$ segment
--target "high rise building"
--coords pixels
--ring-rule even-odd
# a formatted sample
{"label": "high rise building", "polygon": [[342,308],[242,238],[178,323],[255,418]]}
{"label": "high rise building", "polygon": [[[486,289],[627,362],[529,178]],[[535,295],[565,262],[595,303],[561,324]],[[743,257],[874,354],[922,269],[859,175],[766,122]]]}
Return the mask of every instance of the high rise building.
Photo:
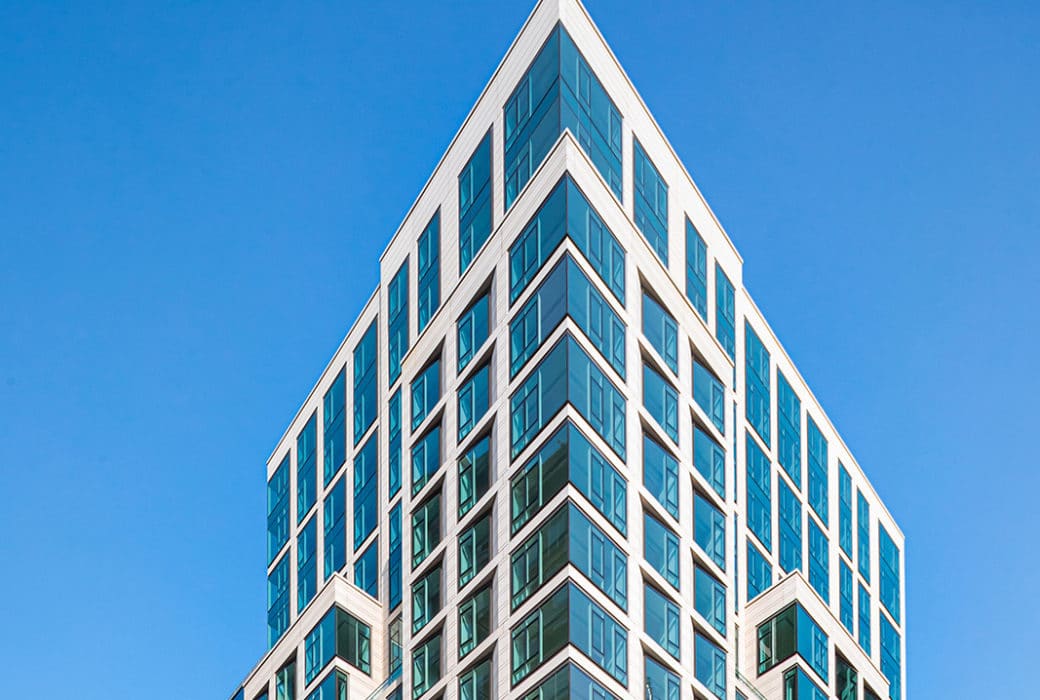
{"label": "high rise building", "polygon": [[380,259],[380,283],[268,461],[268,651],[234,695],[237,700],[336,700],[525,698],[792,700],[905,698],[904,536],[743,286],[742,260],[579,0],[541,0],[532,13]]}

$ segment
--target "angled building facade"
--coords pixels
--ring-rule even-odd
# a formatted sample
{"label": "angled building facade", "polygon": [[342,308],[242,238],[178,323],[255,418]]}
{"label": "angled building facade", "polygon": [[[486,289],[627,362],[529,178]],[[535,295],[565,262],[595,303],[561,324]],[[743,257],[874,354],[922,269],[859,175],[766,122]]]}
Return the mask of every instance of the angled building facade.
{"label": "angled building facade", "polygon": [[743,287],[742,260],[579,1],[543,0],[536,7],[380,259],[380,283],[268,461],[268,652],[233,695],[236,700],[645,698],[655,700],[905,699],[905,537]]}

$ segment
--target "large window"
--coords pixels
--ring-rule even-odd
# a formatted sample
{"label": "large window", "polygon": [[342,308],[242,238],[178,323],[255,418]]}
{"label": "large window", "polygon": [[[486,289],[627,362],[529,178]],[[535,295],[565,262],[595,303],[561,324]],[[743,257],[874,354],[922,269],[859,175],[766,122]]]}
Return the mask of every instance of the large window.
{"label": "large window", "polygon": [[722,498],[726,499],[725,472],[725,454],[722,448],[717,442],[698,426],[694,425],[694,467],[708,482],[716,493]]}
{"label": "large window", "polygon": [[401,469],[402,457],[402,440],[401,431],[402,421],[401,390],[399,387],[388,400],[388,446],[389,450],[388,461],[388,498],[392,498],[400,491],[402,475]]}
{"label": "large window", "polygon": [[871,600],[868,589],[861,583],[858,586],[858,642],[869,656],[871,653],[871,629],[872,617]]}
{"label": "large window", "polygon": [[644,434],[643,447],[643,480],[646,487],[665,510],[677,520],[679,519],[679,471],[678,460],[655,440]]}
{"label": "large window", "polygon": [[459,388],[457,397],[458,409],[458,440],[463,440],[486,413],[490,404],[490,362],[477,369],[469,379]]}
{"label": "large window", "polygon": [[723,584],[705,569],[699,565],[695,565],[694,607],[719,633],[725,636],[727,632],[726,611],[726,590]]}
{"label": "large window", "polygon": [[801,667],[794,667],[785,672],[783,678],[784,697],[793,700],[827,700],[827,693],[814,683]]}
{"label": "large window", "polygon": [[457,324],[458,366],[458,371],[462,371],[475,356],[476,351],[480,349],[489,337],[490,318],[489,313],[489,293],[485,292],[475,301],[458,320]]}
{"label": "large window", "polygon": [[485,436],[473,444],[462,456],[458,462],[458,469],[459,475],[458,482],[459,494],[458,517],[463,518],[489,489],[490,485],[490,436]]}
{"label": "large window", "polygon": [[649,514],[644,514],[644,558],[663,578],[678,591],[680,587],[679,578],[679,540],[678,536],[657,519]]}
{"label": "large window", "polygon": [[441,366],[440,359],[438,358],[433,361],[415,377],[411,384],[411,426],[414,431],[429,414],[440,398],[441,394]]}
{"label": "large window", "polygon": [[459,634],[459,658],[464,657],[489,636],[491,629],[491,586],[485,586],[474,593],[459,606],[458,616]]}
{"label": "large window", "polygon": [[316,501],[317,492],[316,455],[316,412],[310,417],[297,437],[296,443],[297,477],[297,522],[301,522],[306,518]]}
{"label": "large window", "polygon": [[771,465],[768,457],[760,448],[750,432],[745,432],[745,447],[747,503],[747,524],[749,529],[766,549],[771,551],[772,500],[771,495]]}
{"label": "large window", "polygon": [[879,522],[878,529],[879,551],[879,601],[888,611],[896,622],[900,622],[900,552],[897,546],[884,527]]}
{"label": "large window", "polygon": [[323,580],[327,580],[332,574],[346,566],[346,548],[345,519],[346,497],[345,482],[346,476],[342,476],[336,483],[325,497],[323,507],[323,559],[324,563],[323,574]]}
{"label": "large window", "polygon": [[574,584],[568,582],[547,599],[541,606],[523,618],[511,629],[511,678],[513,687],[569,643],[623,685],[627,685],[627,631],[621,624],[595,603]]}
{"label": "large window", "polygon": [[494,700],[492,685],[492,657],[487,657],[468,670],[460,676],[458,695],[460,700]]}
{"label": "large window", "polygon": [[435,425],[413,445],[411,457],[412,463],[412,495],[417,494],[430,480],[440,467],[441,457],[441,432],[440,425]]}
{"label": "large window", "polygon": [[789,606],[759,626],[757,631],[758,647],[758,674],[762,674],[791,657],[797,654],[824,680],[828,680],[829,650],[829,641],[822,629],[800,604],[795,603]]}
{"label": "large window", "polygon": [[346,460],[346,438],[345,415],[346,411],[345,400],[345,368],[337,376],[323,398],[323,439],[324,443],[323,464],[324,485],[328,485]]}
{"label": "large window", "polygon": [[317,558],[316,554],[317,534],[317,516],[315,515],[300,530],[297,537],[297,611],[302,611],[315,595],[317,590]]}
{"label": "large window", "polygon": [[901,700],[901,639],[895,627],[890,623],[885,615],[879,613],[879,619],[881,654],[881,671],[890,682],[889,697],[893,700]]}
{"label": "large window", "polygon": [[379,579],[379,541],[377,537],[356,559],[354,569],[354,581],[356,586],[374,598],[379,599],[378,583]]}
{"label": "large window", "polygon": [[439,631],[419,646],[413,651],[412,664],[413,698],[418,698],[435,685],[441,679],[441,657],[442,635]]}
{"label": "large window", "polygon": [[645,632],[669,654],[678,660],[680,656],[680,607],[668,597],[649,584],[644,584],[644,604]]}
{"label": "large window", "polygon": [[686,222],[686,295],[695,310],[704,321],[708,320],[707,311],[707,247],[705,242],[689,219],[687,217]]}
{"label": "large window", "polygon": [[378,435],[374,433],[356,455],[354,461],[354,481],[353,485],[354,503],[353,541],[355,552],[376,527],[378,520]]}
{"label": "large window", "polygon": [[699,631],[695,633],[694,676],[702,683],[718,698],[725,700],[726,696],[726,652]]}
{"label": "large window", "polygon": [[836,654],[835,659],[835,690],[839,700],[859,700],[858,685],[858,674],[856,669],[852,666],[841,656]]}
{"label": "large window", "polygon": [[566,255],[559,262],[510,322],[510,377],[515,376],[535,353],[545,339],[566,317],[572,318],[602,355],[621,376],[625,377],[625,326],[606,300],[593,285],[570,255]]}
{"label": "large window", "polygon": [[854,583],[853,572],[843,559],[839,557],[839,580],[840,596],[839,617],[842,624],[853,636],[855,634],[854,625]]}
{"label": "large window", "polygon": [[633,207],[635,223],[666,268],[668,264],[668,187],[637,139],[633,139],[633,150],[634,203]]}
{"label": "large window", "polygon": [[513,459],[529,444],[545,424],[567,403],[571,403],[621,458],[625,459],[625,417],[626,403],[623,396],[572,337],[567,333],[537,366],[511,397],[511,450]]}
{"label": "large window", "polygon": [[772,568],[765,556],[761,554],[756,546],[749,540],[747,544],[747,597],[748,603],[772,585]]}
{"label": "large window", "polygon": [[412,515],[412,564],[413,568],[421,564],[432,551],[441,542],[441,533],[440,510],[441,499],[439,493],[434,495],[420,506]]}
{"label": "large window", "polygon": [[268,510],[267,521],[268,541],[267,552],[269,565],[288,540],[289,532],[289,520],[290,456],[287,452],[284,458],[269,480],[267,487],[267,504]]}
{"label": "large window", "polygon": [[505,208],[509,208],[565,128],[570,131],[620,201],[622,193],[622,117],[566,31],[561,27],[556,27],[503,107],[504,136]]}
{"label": "large window", "polygon": [[337,670],[333,670],[306,696],[306,700],[339,700],[347,697],[348,687],[348,679],[347,675]]}
{"label": "large window", "polygon": [[339,658],[365,674],[371,674],[371,628],[349,613],[334,605],[305,637],[305,685],[315,679],[334,657]]}
{"label": "large window", "polygon": [[626,532],[626,500],[627,482],[607,461],[572,422],[568,420],[546,441],[539,450],[511,479],[511,530],[514,534],[540,510],[569,480],[589,501],[623,536]]}
{"label": "large window", "polygon": [[430,570],[412,585],[412,630],[413,634],[421,630],[442,608],[442,567],[438,565]]}
{"label": "large window", "polygon": [[788,473],[796,487],[800,489],[802,485],[801,468],[802,461],[801,452],[801,402],[782,372],[778,368],[777,377],[778,451],[778,460],[782,468]]}
{"label": "large window", "polygon": [[771,446],[770,421],[770,355],[750,324],[745,323],[745,351],[746,355],[745,378],[746,418],[767,446]]}
{"label": "large window", "polygon": [[269,573],[267,589],[268,595],[268,646],[272,648],[288,627],[290,615],[289,606],[289,592],[290,570],[289,566],[290,552],[287,552]]}
{"label": "large window", "polygon": [[491,535],[492,515],[489,513],[476,521],[459,535],[458,544],[458,585],[461,589],[480,572],[488,563],[491,557]]}
{"label": "large window", "polygon": [[374,319],[353,352],[353,370],[354,374],[353,389],[354,400],[353,405],[354,416],[353,437],[354,446],[358,444],[375,420],[378,412],[376,379],[377,369],[377,323]]}
{"label": "large window", "polygon": [[809,560],[809,583],[829,605],[830,600],[829,591],[829,543],[826,535],[811,516],[808,520]]}
{"label": "large window", "polygon": [[409,266],[407,258],[389,282],[387,292],[388,326],[388,364],[389,384],[391,388],[400,376],[402,360],[409,348],[409,295],[408,291],[409,273]]}
{"label": "large window", "polygon": [[645,659],[646,700],[680,700],[681,694],[681,681],[679,676],[648,656]]}
{"label": "large window", "polygon": [[643,371],[643,393],[644,405],[650,414],[674,443],[678,444],[678,391],[662,375],[648,364],[644,364]]}
{"label": "large window", "polygon": [[492,228],[492,134],[490,129],[476,149],[458,177],[459,219],[459,270],[460,276],[464,273],[481,247],[490,235]]}
{"label": "large window", "polygon": [[722,512],[706,498],[699,493],[694,493],[694,542],[724,571],[726,564],[725,559],[725,517]]}
{"label": "large window", "polygon": [[678,374],[678,327],[674,318],[651,296],[644,292],[642,306],[642,325],[643,333],[653,348],[657,351],[674,374]]}
{"label": "large window", "polygon": [[418,239],[418,256],[417,323],[418,333],[421,334],[440,305],[440,212],[437,211]]}
{"label": "large window", "polygon": [[839,546],[851,559],[853,555],[853,526],[852,503],[852,483],[850,475],[843,465],[839,462],[838,466],[839,480]]}
{"label": "large window", "polygon": [[715,271],[715,296],[716,300],[715,313],[715,333],[718,340],[731,359],[735,359],[735,302],[734,287],[720,266],[716,262]]}
{"label": "large window", "polygon": [[829,524],[828,503],[829,479],[828,474],[828,444],[822,433],[810,416],[807,421],[808,482],[808,500],[810,507],[819,515],[825,527]]}
{"label": "large window", "polygon": [[389,609],[393,610],[400,604],[402,596],[402,567],[403,563],[402,544],[402,524],[401,503],[399,500],[390,511],[388,527],[389,561],[388,566],[388,595]]}
{"label": "large window", "polygon": [[694,400],[721,433],[725,433],[725,395],[723,385],[711,371],[696,358],[693,363],[693,394]]}
{"label": "large window", "polygon": [[866,581],[870,581],[871,566],[870,561],[870,506],[862,492],[857,490],[858,567],[860,573]]}
{"label": "large window", "polygon": [[574,182],[565,174],[509,249],[510,269],[510,303],[514,302],[533,279],[550,255],[566,237],[572,240],[617,299],[624,305],[625,294],[624,267],[625,253],[619,242],[611,233]]}
{"label": "large window", "polygon": [[618,700],[618,698],[599,683],[595,681],[579,667],[572,662],[567,662],[532,690],[523,696],[522,700],[569,700],[573,698],[579,698],[591,700]]}
{"label": "large window", "polygon": [[800,501],[783,479],[778,479],[779,535],[779,563],[782,569],[786,572],[802,569],[802,506]]}

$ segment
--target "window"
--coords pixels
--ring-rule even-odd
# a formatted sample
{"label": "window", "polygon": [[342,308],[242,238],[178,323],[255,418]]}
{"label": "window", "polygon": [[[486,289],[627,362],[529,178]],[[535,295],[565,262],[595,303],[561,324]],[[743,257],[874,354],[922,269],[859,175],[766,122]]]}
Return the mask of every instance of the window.
{"label": "window", "polygon": [[649,514],[644,514],[644,557],[649,564],[663,576],[665,580],[679,591],[679,538],[661,522]]}
{"label": "window", "polygon": [[735,359],[735,304],[734,287],[720,266],[716,262],[715,273],[716,307],[715,312],[715,334],[720,344],[727,353],[731,359]]}
{"label": "window", "polygon": [[402,439],[401,434],[402,417],[401,402],[401,390],[397,389],[390,398],[388,402],[388,441],[389,445],[388,466],[388,498],[392,498],[399,492],[401,484]]}
{"label": "window", "polygon": [[462,371],[473,358],[477,350],[485,343],[489,336],[490,319],[489,314],[489,293],[483,293],[457,321],[458,371]]}
{"label": "window", "polygon": [[890,682],[889,697],[893,700],[901,700],[901,639],[894,626],[890,623],[885,615],[879,613],[879,620],[881,651],[881,671]]}
{"label": "window", "polygon": [[564,130],[569,130],[620,201],[622,179],[621,116],[586,61],[562,27],[556,27],[503,107],[504,132],[505,209],[510,207]]}
{"label": "window", "polygon": [[835,690],[839,700],[859,700],[858,691],[858,675],[857,670],[853,667],[842,657],[836,654],[835,659],[836,674],[835,677]]}
{"label": "window", "polygon": [[458,585],[461,589],[480,572],[490,561],[491,551],[491,514],[490,512],[460,534],[458,542]]}
{"label": "window", "polygon": [[720,445],[697,425],[694,425],[694,467],[708,482],[716,493],[722,498],[726,499],[725,474],[725,453]]}
{"label": "window", "polygon": [[289,553],[287,552],[268,574],[268,646],[272,648],[288,627],[289,621],[289,581],[290,577],[289,564]]}
{"label": "window", "polygon": [[570,698],[580,698],[590,700],[618,700],[618,698],[589,676],[572,662],[567,662],[530,692],[523,696],[522,700],[570,700]]}
{"label": "window", "polygon": [[726,590],[723,584],[701,566],[695,564],[695,581],[694,594],[695,610],[703,616],[721,635],[725,636],[727,632],[726,613]]}
{"label": "window", "polygon": [[824,532],[811,516],[808,520],[809,546],[809,583],[829,605],[830,600],[829,593],[829,542]]}
{"label": "window", "polygon": [[412,664],[413,698],[418,698],[437,683],[441,677],[441,648],[442,636],[440,632],[431,637],[413,651]]}
{"label": "window", "polygon": [[379,596],[378,584],[379,564],[379,541],[377,537],[355,561],[354,580],[356,586],[378,600]]}
{"label": "window", "polygon": [[346,457],[345,398],[345,368],[337,376],[323,398],[323,438],[324,442],[323,463],[324,485],[328,485],[344,463]]}
{"label": "window", "polygon": [[650,344],[659,354],[674,374],[678,374],[678,327],[675,320],[655,299],[644,292],[642,308],[642,326],[643,332]]}
{"label": "window", "polygon": [[516,458],[549,420],[567,403],[571,403],[621,458],[625,458],[625,401],[623,396],[568,333],[548,353],[511,397],[511,455]]}
{"label": "window", "polygon": [[316,593],[317,587],[316,552],[316,516],[308,521],[301,529],[297,538],[297,591],[298,597],[297,606],[298,612],[303,610]]}
{"label": "window", "polygon": [[388,527],[389,552],[388,575],[388,597],[389,609],[394,609],[401,603],[402,593],[402,570],[403,558],[401,545],[402,539],[402,525],[401,504],[399,500],[390,511]]}
{"label": "window", "polygon": [[689,219],[687,217],[686,222],[686,294],[691,304],[702,319],[707,321],[707,247],[705,242]]}
{"label": "window", "polygon": [[596,348],[621,377],[625,377],[625,325],[588,279],[571,256],[566,254],[558,263],[514,317],[510,324],[510,361],[511,377],[515,376],[533,355],[552,331],[567,317],[572,318]]}
{"label": "window", "polygon": [[760,448],[750,432],[746,432],[745,448],[747,503],[747,524],[749,529],[766,549],[771,552],[771,533],[772,511],[771,486],[771,465],[767,456]]}
{"label": "window", "polygon": [[440,212],[438,211],[432,218],[418,239],[418,269],[417,332],[421,334],[440,305]]}
{"label": "window", "polygon": [[323,532],[324,560],[323,580],[327,580],[333,573],[342,569],[346,564],[345,507],[346,507],[345,476],[339,479],[325,498],[323,506]]}
{"label": "window", "polygon": [[296,695],[295,691],[296,687],[296,674],[295,672],[296,664],[294,659],[277,671],[275,678],[275,700],[295,700]]}
{"label": "window", "polygon": [[268,566],[288,541],[289,531],[289,481],[290,477],[289,470],[290,456],[288,452],[269,480],[267,487],[267,503],[268,511],[267,520],[268,542]]}
{"label": "window", "polygon": [[645,657],[646,695],[646,700],[680,700],[681,694],[681,682],[679,676],[649,657]]}
{"label": "window", "polygon": [[853,554],[852,490],[851,477],[843,465],[839,461],[839,544],[842,550],[851,558]]}
{"label": "window", "polygon": [[802,460],[801,455],[801,402],[782,372],[778,368],[777,375],[778,450],[778,460],[782,468],[788,473],[796,487],[800,489],[802,484],[801,469]]}
{"label": "window", "polygon": [[388,362],[389,384],[391,388],[400,376],[402,360],[409,348],[409,296],[408,292],[409,280],[409,267],[407,257],[389,282],[387,290],[388,325]]}
{"label": "window", "polygon": [[539,667],[543,662],[565,646],[569,640],[568,617],[570,585],[565,585],[548,598],[535,610],[523,618],[511,629],[511,680],[513,687]]}
{"label": "window", "polygon": [[772,585],[772,567],[768,561],[750,541],[747,541],[747,564],[748,568],[747,587],[747,601],[749,602],[766,590]]}
{"label": "window", "polygon": [[725,570],[725,518],[722,512],[707,499],[699,493],[694,493],[694,539],[696,543],[721,569]]}
{"label": "window", "polygon": [[668,653],[676,659],[680,659],[680,614],[679,607],[669,598],[648,584],[644,584],[644,602],[645,632]]}
{"label": "window", "polygon": [[643,392],[644,404],[647,410],[674,443],[678,444],[678,395],[676,389],[659,373],[649,365],[644,364],[643,379]]}
{"label": "window", "polygon": [[429,481],[440,467],[441,451],[441,435],[440,426],[436,425],[417,441],[412,450],[412,496],[416,495]]}
{"label": "window", "polygon": [[419,632],[441,609],[442,605],[441,587],[442,569],[439,564],[414,583],[412,587],[412,634]]}
{"label": "window", "polygon": [[870,507],[868,502],[861,491],[857,491],[858,556],[858,568],[860,573],[866,581],[870,582]]}
{"label": "window", "polygon": [[476,254],[490,235],[492,228],[492,192],[491,131],[489,130],[458,177],[459,203],[459,272],[460,276],[466,271]]}
{"label": "window", "polygon": [[840,609],[839,615],[842,625],[853,635],[855,634],[854,627],[853,596],[853,574],[851,569],[839,556]]}
{"label": "window", "polygon": [[459,606],[459,658],[464,657],[489,636],[491,629],[491,586],[485,586],[477,591]]}
{"label": "window", "polygon": [[486,413],[490,404],[490,362],[478,369],[458,390],[458,440],[463,440]]}
{"label": "window", "polygon": [[377,355],[377,324],[374,319],[353,352],[354,391],[354,425],[353,442],[357,445],[375,420],[378,413],[376,383]]}
{"label": "window", "polygon": [[317,491],[316,468],[316,412],[310,417],[297,437],[296,446],[297,472],[297,518],[299,523],[308,515],[316,500]]}
{"label": "window", "polygon": [[679,519],[679,504],[678,461],[658,443],[648,436],[644,434],[643,447],[643,476],[644,484],[661,506],[677,520]]}
{"label": "window", "polygon": [[606,519],[624,536],[626,529],[626,499],[627,483],[569,419],[543,444],[539,450],[511,479],[511,531],[515,533],[541,510],[543,506],[570,481]]}
{"label": "window", "polygon": [[420,564],[440,542],[441,536],[440,513],[440,493],[431,497],[414,512],[412,518],[412,534],[413,538],[412,551],[412,563],[413,569]]}
{"label": "window", "polygon": [[459,679],[459,700],[493,700],[492,679],[492,658],[488,657],[464,673]]}
{"label": "window", "polygon": [[745,341],[746,361],[745,374],[746,418],[767,446],[771,446],[770,425],[770,356],[762,343],[749,324],[745,323]]}
{"label": "window", "polygon": [[900,622],[900,551],[884,527],[879,522],[878,527],[879,551],[879,601],[888,611],[896,622]]}
{"label": "window", "polygon": [[802,569],[802,516],[801,503],[783,479],[778,479],[779,531],[779,564],[785,572]]}
{"label": "window", "polygon": [[305,654],[305,685],[318,676],[334,657],[341,659],[365,674],[371,674],[371,628],[352,615],[337,606],[333,606],[307,635],[304,642]]}
{"label": "window", "polygon": [[828,467],[828,443],[814,421],[810,416],[807,421],[808,463],[808,501],[810,506],[820,517],[825,527],[829,523],[828,507],[828,492],[829,488]]}
{"label": "window", "polygon": [[440,362],[439,357],[429,364],[411,383],[411,426],[414,431],[429,414],[441,397],[441,385]]}
{"label": "window", "polygon": [[353,526],[354,548],[356,552],[376,527],[378,519],[378,435],[374,433],[356,455],[354,461],[354,482],[353,486],[354,500],[354,521]]}
{"label": "window", "polygon": [[306,700],[336,700],[347,697],[348,687],[348,676],[337,670],[333,670],[315,687],[313,691],[306,696]]}
{"label": "window", "polygon": [[473,444],[462,456],[458,461],[459,479],[459,510],[458,515],[460,519],[469,512],[472,508],[489,489],[490,485],[490,436],[485,436]]}
{"label": "window", "polygon": [[871,653],[871,621],[872,617],[870,596],[868,590],[861,582],[858,587],[858,641],[860,645],[869,656]]}
{"label": "window", "polygon": [[696,403],[705,413],[721,434],[725,432],[725,395],[723,385],[708,368],[695,358],[693,365],[693,396]]}
{"label": "window", "polygon": [[758,675],[762,674],[796,654],[800,656],[824,680],[828,680],[829,648],[829,641],[822,629],[800,604],[796,603],[789,606],[759,626],[757,631],[758,647]]}
{"label": "window", "polygon": [[509,249],[510,267],[510,304],[514,302],[533,279],[550,255],[566,237],[571,239],[616,298],[624,305],[624,250],[571,179],[565,175]]}
{"label": "window", "polygon": [[695,677],[720,699],[725,700],[726,696],[726,652],[699,631],[695,635],[695,646],[694,673]]}
{"label": "window", "polygon": [[634,215],[635,224],[665,266],[668,267],[668,187],[637,139],[633,139]]}
{"label": "window", "polygon": [[794,667],[784,673],[784,697],[793,700],[827,700],[827,694],[816,685],[800,667]]}

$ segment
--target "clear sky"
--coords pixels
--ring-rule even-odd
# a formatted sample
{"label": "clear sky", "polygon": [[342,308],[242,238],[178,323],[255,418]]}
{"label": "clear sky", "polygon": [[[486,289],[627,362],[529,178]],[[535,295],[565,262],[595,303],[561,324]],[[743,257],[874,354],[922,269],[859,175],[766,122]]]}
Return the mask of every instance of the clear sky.
{"label": "clear sky", "polygon": [[[439,3],[36,3],[25,0],[0,7],[0,639],[5,692],[16,697],[102,699],[225,698],[265,649],[265,459],[374,287],[379,255],[529,12],[531,0]],[[589,10],[744,257],[750,291],[908,536],[909,698],[1027,697],[1034,693],[1035,631],[1040,620],[1036,449],[1040,278],[1040,10],[1035,2],[791,3],[588,0]]]}

